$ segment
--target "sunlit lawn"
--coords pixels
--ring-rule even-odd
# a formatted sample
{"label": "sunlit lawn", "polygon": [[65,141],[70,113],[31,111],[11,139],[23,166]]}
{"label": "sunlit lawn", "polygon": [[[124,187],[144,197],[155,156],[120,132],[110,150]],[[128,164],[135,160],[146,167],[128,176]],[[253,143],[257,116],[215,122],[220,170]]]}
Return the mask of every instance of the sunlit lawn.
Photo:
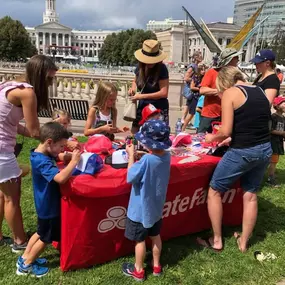
{"label": "sunlit lawn", "polygon": [[[265,285],[276,284],[285,274],[285,159],[282,159],[278,167],[278,176],[283,185],[280,189],[271,189],[265,186],[259,196],[259,215],[258,220],[249,251],[245,254],[241,254],[237,249],[236,242],[232,235],[235,229],[229,228],[225,229],[225,250],[219,254],[206,250],[202,250],[195,245],[196,235],[181,237],[164,243],[164,248],[162,256],[162,262],[164,266],[164,275],[158,278],[149,274],[145,284],[187,284],[200,285],[243,284],[260,284]],[[59,268],[59,253],[51,247],[43,255],[48,258],[51,270],[48,275],[38,280],[31,277],[18,277],[15,273],[16,269],[15,264],[17,258],[8,247],[0,247],[0,284],[56,284],[128,284],[135,284],[136,282],[122,275],[121,270],[121,264],[127,260],[132,260],[133,256],[125,257],[103,265],[96,266],[90,269],[74,271],[75,272],[62,273]],[[29,176],[23,179],[22,194],[22,208],[26,230],[32,232],[36,231],[36,218],[31,185],[31,177]],[[254,253],[257,249],[265,253],[271,252],[278,256],[277,260],[260,263],[254,259]],[[24,149],[18,160],[23,163],[29,163],[29,150],[36,145],[35,141],[26,139]],[[7,236],[9,232],[5,223],[4,232]]]}

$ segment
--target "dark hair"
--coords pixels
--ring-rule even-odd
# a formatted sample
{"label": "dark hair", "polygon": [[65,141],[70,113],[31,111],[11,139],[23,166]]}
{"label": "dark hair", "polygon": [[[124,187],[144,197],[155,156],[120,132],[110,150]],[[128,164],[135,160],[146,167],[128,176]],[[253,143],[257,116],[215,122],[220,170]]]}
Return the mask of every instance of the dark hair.
{"label": "dark hair", "polygon": [[137,80],[137,85],[139,89],[140,89],[144,88],[145,84],[146,84],[149,77],[150,77],[154,80],[150,83],[152,83],[152,86],[154,86],[158,83],[159,79],[159,77],[162,65],[162,62],[158,63],[157,63],[150,69],[148,69],[148,73],[146,75],[146,68],[147,64],[140,62],[139,63],[139,72]]}
{"label": "dark hair", "polygon": [[57,71],[58,69],[52,60],[52,59],[44,55],[35,55],[27,62],[25,75],[18,78],[15,80],[22,82],[24,81],[33,86],[37,99],[37,107],[38,111],[44,109],[48,109],[48,98],[49,92],[48,88],[52,83],[52,78],[50,78],[48,73],[51,71]]}
{"label": "dark hair", "polygon": [[280,68],[276,68],[276,72],[279,73],[281,72],[281,69]]}
{"label": "dark hair", "polygon": [[45,124],[40,128],[40,134],[39,139],[41,143],[43,143],[47,140],[51,138],[54,143],[61,141],[63,139],[68,139],[69,137],[69,132],[60,124],[56,122],[49,122]]}

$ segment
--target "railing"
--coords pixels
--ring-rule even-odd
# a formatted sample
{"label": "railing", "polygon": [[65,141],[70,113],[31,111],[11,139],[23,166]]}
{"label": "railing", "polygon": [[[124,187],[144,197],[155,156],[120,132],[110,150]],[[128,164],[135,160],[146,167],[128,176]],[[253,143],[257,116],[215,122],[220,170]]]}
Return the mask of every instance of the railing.
{"label": "railing", "polygon": [[[95,98],[100,81],[109,81],[114,83],[118,89],[118,95],[117,104],[123,106],[129,101],[127,93],[133,79],[133,76],[117,75],[110,75],[86,74],[57,72],[56,77],[53,84],[50,88],[50,98],[63,98],[85,100],[92,102]],[[181,91],[183,83],[181,76],[177,74],[176,78],[170,78],[169,98],[170,109],[175,110],[179,110],[183,104],[183,100],[181,95]],[[7,80],[15,79],[19,75],[23,74],[23,70],[0,68],[0,82]]]}

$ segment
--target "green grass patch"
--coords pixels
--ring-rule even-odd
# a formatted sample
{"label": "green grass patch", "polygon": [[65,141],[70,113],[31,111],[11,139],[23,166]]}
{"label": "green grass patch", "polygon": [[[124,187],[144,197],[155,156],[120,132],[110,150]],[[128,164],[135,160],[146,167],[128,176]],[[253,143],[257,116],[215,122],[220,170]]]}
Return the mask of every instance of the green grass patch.
{"label": "green grass patch", "polygon": [[[237,228],[225,228],[225,250],[219,254],[198,248],[195,244],[196,235],[185,236],[168,241],[163,244],[162,264],[164,265],[164,273],[162,277],[156,278],[149,274],[145,284],[172,284],[213,285],[242,284],[247,285],[256,284],[265,285],[276,284],[285,274],[285,171],[285,159],[281,159],[278,168],[278,177],[283,186],[278,189],[272,189],[265,186],[259,194],[259,216],[249,251],[245,254],[241,254],[237,248],[236,242],[232,235],[235,230],[241,230]],[[16,269],[15,264],[17,257],[7,246],[0,248],[0,284],[58,284],[62,285],[101,284],[137,284],[133,280],[122,275],[121,266],[124,261],[133,260],[133,255],[87,269],[64,273],[59,270],[59,253],[50,246],[43,255],[48,258],[51,270],[48,275],[38,280],[31,277],[18,277],[15,273]],[[33,198],[31,175],[23,179],[21,200],[25,229],[31,232],[36,231],[36,215]],[[29,163],[29,151],[37,145],[36,140],[26,139],[24,149],[19,158],[19,163]],[[266,253],[271,252],[278,256],[277,260],[260,263],[254,259],[254,253],[257,249]],[[4,221],[3,231],[6,236],[10,234],[7,225]]]}

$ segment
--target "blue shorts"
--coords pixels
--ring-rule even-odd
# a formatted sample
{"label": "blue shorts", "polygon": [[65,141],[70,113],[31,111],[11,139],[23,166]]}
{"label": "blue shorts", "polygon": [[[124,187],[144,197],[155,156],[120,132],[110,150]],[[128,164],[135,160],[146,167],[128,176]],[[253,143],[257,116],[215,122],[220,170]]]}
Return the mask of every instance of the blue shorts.
{"label": "blue shorts", "polygon": [[216,168],[210,183],[210,187],[216,191],[223,193],[227,191],[240,179],[241,186],[244,191],[253,193],[257,192],[263,179],[264,173],[266,169],[269,164],[272,153],[271,145],[270,143],[266,143],[256,146],[242,149],[230,148],[223,157]]}

